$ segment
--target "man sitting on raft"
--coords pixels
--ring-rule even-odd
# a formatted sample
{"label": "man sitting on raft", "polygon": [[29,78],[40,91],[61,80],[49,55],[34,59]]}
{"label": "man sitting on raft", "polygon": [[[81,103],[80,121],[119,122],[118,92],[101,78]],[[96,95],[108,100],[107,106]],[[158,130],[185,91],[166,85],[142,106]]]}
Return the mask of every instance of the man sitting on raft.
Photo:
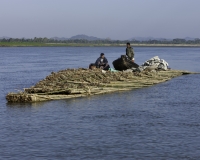
{"label": "man sitting on raft", "polygon": [[101,53],[99,58],[96,60],[95,64],[97,68],[100,68],[104,70],[108,70],[110,67],[108,63],[108,61],[104,55],[104,53]]}

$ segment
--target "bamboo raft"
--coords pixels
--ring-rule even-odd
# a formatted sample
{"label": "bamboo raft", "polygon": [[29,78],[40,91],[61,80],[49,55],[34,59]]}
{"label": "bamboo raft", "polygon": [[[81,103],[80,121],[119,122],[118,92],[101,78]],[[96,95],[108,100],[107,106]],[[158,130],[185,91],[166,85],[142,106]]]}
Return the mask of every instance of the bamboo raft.
{"label": "bamboo raft", "polygon": [[176,77],[186,74],[193,74],[193,72],[184,71],[176,70],[160,71],[152,70],[147,68],[144,72],[127,72],[123,71],[115,72],[108,71],[104,73],[99,69],[94,69],[94,70],[79,68],[81,69],[68,69],[57,72],[57,73],[53,72],[43,80],[39,81],[36,85],[29,88],[24,88],[24,90],[17,93],[8,93],[6,96],[6,100],[9,102],[34,102],[51,100],[66,99],[71,98],[82,97],[107,93],[119,91],[123,91],[135,89],[145,87],[151,86],[159,83],[164,82]]}

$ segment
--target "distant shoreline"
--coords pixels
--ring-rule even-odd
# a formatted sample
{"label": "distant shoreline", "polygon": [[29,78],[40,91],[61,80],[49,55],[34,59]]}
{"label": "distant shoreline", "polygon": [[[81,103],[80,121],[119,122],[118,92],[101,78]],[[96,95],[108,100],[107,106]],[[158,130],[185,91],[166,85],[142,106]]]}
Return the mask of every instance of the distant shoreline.
{"label": "distant shoreline", "polygon": [[[14,43],[4,42],[0,42],[0,47],[124,47],[127,45],[125,44],[94,44],[76,43],[32,43],[34,42],[29,43],[23,42],[25,43]],[[136,47],[200,47],[200,44],[131,44],[131,46]]]}

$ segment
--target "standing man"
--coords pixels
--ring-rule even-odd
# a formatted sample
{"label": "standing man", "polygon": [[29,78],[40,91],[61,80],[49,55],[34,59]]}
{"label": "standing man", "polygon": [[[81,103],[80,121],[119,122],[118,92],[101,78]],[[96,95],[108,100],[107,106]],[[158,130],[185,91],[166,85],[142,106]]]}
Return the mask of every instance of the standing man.
{"label": "standing man", "polygon": [[108,70],[110,67],[108,63],[108,61],[104,55],[104,53],[101,53],[99,58],[96,60],[95,64],[97,68],[100,68],[104,70]]}
{"label": "standing man", "polygon": [[126,54],[129,60],[132,60],[130,61],[134,62],[134,53],[133,49],[130,45],[130,43],[127,43]]}

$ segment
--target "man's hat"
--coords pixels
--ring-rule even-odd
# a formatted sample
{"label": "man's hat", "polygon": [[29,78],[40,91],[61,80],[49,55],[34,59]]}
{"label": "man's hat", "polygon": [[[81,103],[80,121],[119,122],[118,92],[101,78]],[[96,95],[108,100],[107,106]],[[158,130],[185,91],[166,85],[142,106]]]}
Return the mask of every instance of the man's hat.
{"label": "man's hat", "polygon": [[101,53],[100,56],[103,56],[104,54],[105,53]]}

